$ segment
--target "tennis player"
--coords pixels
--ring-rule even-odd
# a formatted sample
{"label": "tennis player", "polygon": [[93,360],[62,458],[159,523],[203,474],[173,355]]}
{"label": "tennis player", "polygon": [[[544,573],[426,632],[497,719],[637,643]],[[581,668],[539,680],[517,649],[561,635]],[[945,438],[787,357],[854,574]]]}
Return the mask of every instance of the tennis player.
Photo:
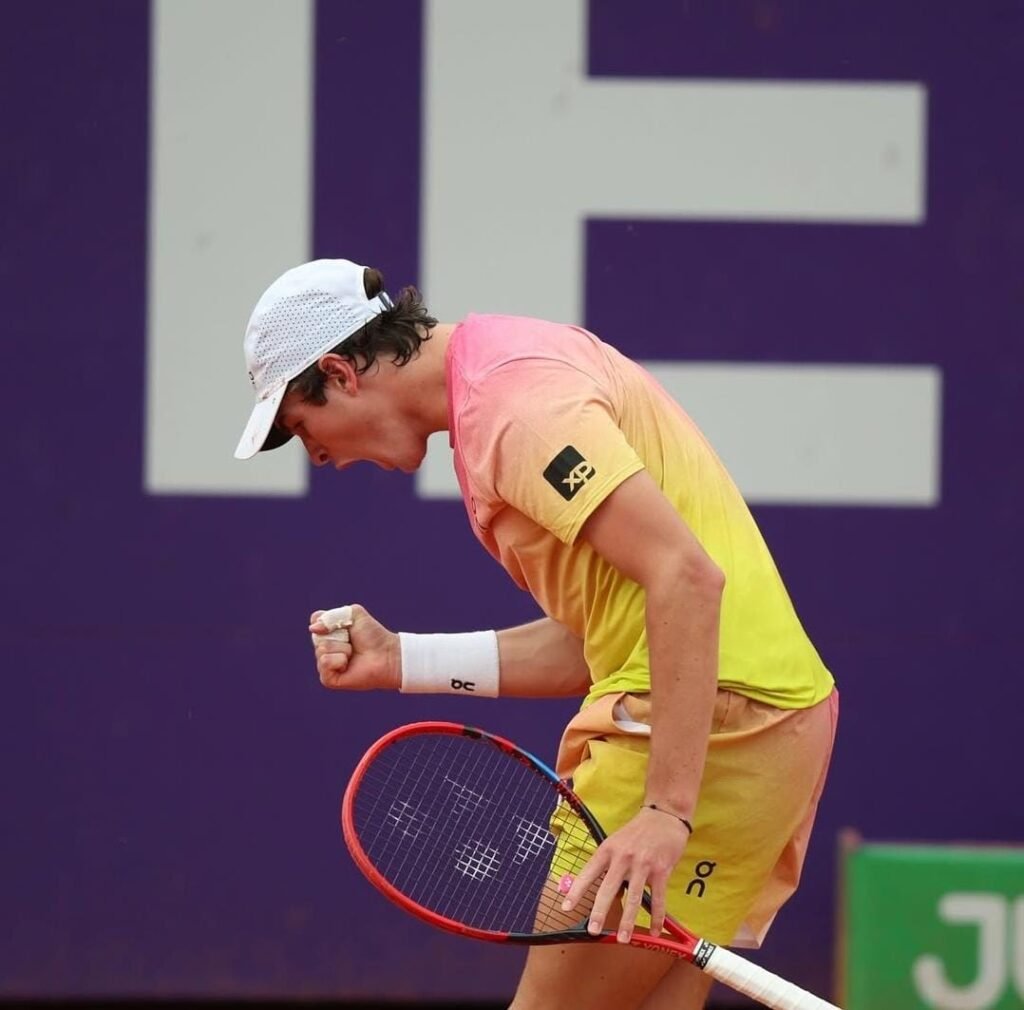
{"label": "tennis player", "polygon": [[[610,833],[565,896],[573,906],[594,880],[604,877],[590,915],[590,929],[617,928],[623,941],[639,926],[658,933],[666,911],[709,941],[741,947],[759,947],[780,907],[795,890],[831,753],[839,705],[833,679],[802,628],[763,538],[733,481],[694,423],[642,368],[583,328],[526,318],[474,314],[453,325],[432,318],[415,288],[405,288],[392,304],[379,272],[344,260],[319,260],[290,270],[268,287],[251,315],[244,342],[247,369],[258,399],[235,455],[245,459],[297,437],[315,465],[343,469],[360,460],[411,474],[423,463],[429,434],[447,430],[472,532],[518,585],[531,593],[547,617],[521,627],[450,635],[395,635],[357,605],[349,645],[328,639],[318,611],[310,618],[320,679],[327,688],[449,692],[520,697],[581,696],[582,708],[565,729],[556,765]],[[574,1007],[602,1010],[700,1008],[711,980],[691,966],[656,951],[579,945],[530,948],[513,1010]],[[645,885],[654,899],[649,919],[639,906]]]}

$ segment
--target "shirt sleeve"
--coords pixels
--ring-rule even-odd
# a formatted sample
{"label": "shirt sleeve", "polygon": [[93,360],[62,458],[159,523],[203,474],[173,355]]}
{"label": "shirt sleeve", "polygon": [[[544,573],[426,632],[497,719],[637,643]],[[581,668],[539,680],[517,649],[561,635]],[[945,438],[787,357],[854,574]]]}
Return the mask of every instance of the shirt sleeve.
{"label": "shirt sleeve", "polygon": [[567,362],[541,358],[508,361],[475,382],[460,415],[458,433],[463,456],[474,485],[492,499],[491,505],[503,503],[516,509],[566,543],[572,544],[589,515],[623,480],[642,469],[644,465],[621,431],[611,397],[599,381]]}

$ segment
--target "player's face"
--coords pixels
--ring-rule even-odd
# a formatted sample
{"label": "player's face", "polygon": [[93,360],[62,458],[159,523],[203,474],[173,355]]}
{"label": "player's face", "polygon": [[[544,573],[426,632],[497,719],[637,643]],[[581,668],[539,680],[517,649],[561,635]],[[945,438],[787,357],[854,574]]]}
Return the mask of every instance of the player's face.
{"label": "player's face", "polygon": [[312,462],[317,466],[331,465],[340,470],[360,461],[372,462],[384,469],[398,469],[409,474],[419,468],[426,452],[426,437],[418,433],[411,419],[402,415],[385,391],[369,383],[360,383],[356,392],[347,390],[333,378],[325,388],[327,403],[320,405],[304,402],[294,391],[286,396],[279,411],[277,423],[301,440]]}

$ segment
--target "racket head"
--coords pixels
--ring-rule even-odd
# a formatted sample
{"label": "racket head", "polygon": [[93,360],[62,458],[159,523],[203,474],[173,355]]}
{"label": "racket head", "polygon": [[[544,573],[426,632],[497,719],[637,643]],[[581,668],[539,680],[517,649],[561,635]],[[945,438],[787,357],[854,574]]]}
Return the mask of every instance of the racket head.
{"label": "racket head", "polygon": [[353,772],[342,801],[341,817],[344,839],[358,868],[391,901],[429,923],[460,934],[493,941],[548,943],[587,938],[586,921],[598,885],[568,914],[559,908],[569,884],[605,836],[599,824],[579,798],[543,762],[506,739],[470,726],[445,722],[420,722],[393,729],[369,748]]}
{"label": "racket head", "polygon": [[[425,722],[399,727],[375,742],[357,765],[343,797],[341,817],[345,841],[359,869],[390,901],[440,929],[485,940],[518,943],[617,942],[613,930],[591,936],[585,929],[597,882],[572,913],[561,913],[560,883],[564,873],[576,874],[606,835],[582,801],[542,761],[505,739],[470,726],[443,722]],[[674,939],[633,934],[630,944],[684,958],[723,982],[776,1010],[833,1010],[837,1008],[750,962],[694,935],[672,919],[664,924]]]}

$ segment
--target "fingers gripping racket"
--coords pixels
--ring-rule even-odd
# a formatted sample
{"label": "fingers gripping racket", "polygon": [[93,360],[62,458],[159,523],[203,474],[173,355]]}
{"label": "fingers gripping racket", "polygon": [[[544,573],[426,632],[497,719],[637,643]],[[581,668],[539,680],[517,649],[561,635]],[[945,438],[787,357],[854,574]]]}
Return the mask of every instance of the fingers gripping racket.
{"label": "fingers gripping racket", "polygon": [[[567,914],[560,909],[564,893],[606,834],[579,798],[545,764],[508,741],[475,728],[443,722],[424,722],[397,728],[378,740],[360,760],[341,803],[344,838],[357,865],[373,884],[399,906],[437,927],[479,939],[522,944],[617,943],[614,930],[591,937],[585,925],[599,882],[595,882],[577,909]],[[834,1006],[729,951],[700,938],[667,917],[665,927],[673,939],[634,933],[630,944],[683,958],[723,983],[776,1010],[838,1010]]]}

